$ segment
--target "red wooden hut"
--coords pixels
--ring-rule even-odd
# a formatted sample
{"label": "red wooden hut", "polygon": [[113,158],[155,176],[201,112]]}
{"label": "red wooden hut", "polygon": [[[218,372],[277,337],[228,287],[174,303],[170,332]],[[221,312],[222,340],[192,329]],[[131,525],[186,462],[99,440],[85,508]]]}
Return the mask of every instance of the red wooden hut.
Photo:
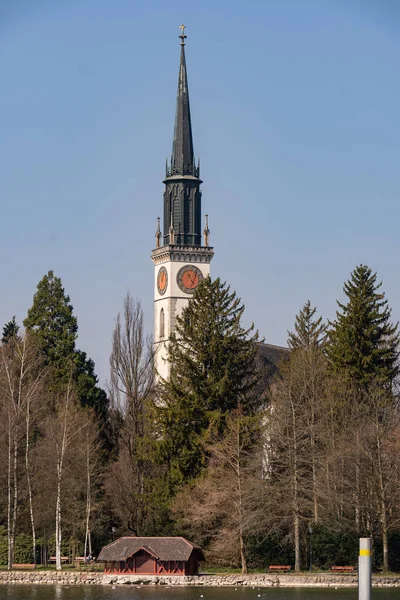
{"label": "red wooden hut", "polygon": [[104,573],[158,575],[198,575],[199,562],[205,558],[200,547],[182,537],[122,537],[102,548],[96,562],[105,562]]}

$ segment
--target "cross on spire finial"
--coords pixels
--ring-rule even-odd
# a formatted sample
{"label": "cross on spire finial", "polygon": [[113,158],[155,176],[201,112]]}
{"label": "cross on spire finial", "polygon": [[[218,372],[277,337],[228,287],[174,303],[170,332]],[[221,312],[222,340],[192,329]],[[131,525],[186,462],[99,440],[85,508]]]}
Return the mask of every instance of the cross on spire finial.
{"label": "cross on spire finial", "polygon": [[185,43],[184,40],[188,37],[185,34],[185,30],[186,26],[182,24],[178,27],[181,29],[181,35],[179,37],[181,40],[181,44],[182,46],[186,44]]}

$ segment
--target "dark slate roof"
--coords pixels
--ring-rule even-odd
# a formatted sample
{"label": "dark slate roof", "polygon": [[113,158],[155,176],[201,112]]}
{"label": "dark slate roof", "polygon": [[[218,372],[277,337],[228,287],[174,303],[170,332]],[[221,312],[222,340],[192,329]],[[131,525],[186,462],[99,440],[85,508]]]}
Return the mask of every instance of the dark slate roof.
{"label": "dark slate roof", "polygon": [[188,175],[195,175],[194,166],[194,156],[189,97],[185,56],[184,42],[181,45],[181,51],[179,71],[176,109],[174,133],[171,163],[171,174]]}
{"label": "dark slate roof", "polygon": [[289,348],[275,345],[269,344],[263,342],[259,342],[257,345],[259,351],[262,356],[268,363],[276,366],[284,359],[288,357],[290,351]]}
{"label": "dark slate roof", "polygon": [[102,549],[96,561],[103,562],[122,561],[131,556],[140,550],[143,549],[163,561],[185,561],[189,560],[191,554],[194,549],[201,551],[201,547],[181,537],[122,537],[102,548]]}
{"label": "dark slate roof", "polygon": [[279,371],[280,365],[284,360],[288,358],[290,351],[288,348],[259,342],[257,343],[258,357],[261,362],[264,374],[262,384],[264,387],[269,386],[275,377],[279,375]]}

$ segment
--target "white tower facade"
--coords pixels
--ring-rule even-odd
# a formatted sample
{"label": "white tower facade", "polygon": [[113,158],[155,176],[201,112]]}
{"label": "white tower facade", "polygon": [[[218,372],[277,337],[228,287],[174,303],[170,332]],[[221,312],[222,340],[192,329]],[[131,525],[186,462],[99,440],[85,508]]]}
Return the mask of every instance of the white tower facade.
{"label": "white tower facade", "polygon": [[171,160],[166,169],[165,187],[163,207],[163,233],[161,231],[159,218],[156,234],[156,247],[152,252],[152,259],[154,266],[154,323],[155,367],[159,377],[168,379],[170,370],[167,358],[167,347],[169,336],[175,331],[176,319],[202,280],[210,274],[210,263],[214,254],[213,248],[209,246],[208,216],[201,236],[201,184],[199,164],[195,165],[185,55],[185,37],[183,30],[181,38],[181,50],[174,134]]}
{"label": "white tower facade", "polygon": [[155,270],[154,275],[154,341],[156,353],[155,364],[158,375],[166,380],[169,376],[169,368],[166,345],[169,337],[175,330],[176,318],[187,304],[201,280],[210,274],[210,264],[213,254],[213,249],[209,247],[186,247],[169,245],[157,248],[153,251],[152,256]]}

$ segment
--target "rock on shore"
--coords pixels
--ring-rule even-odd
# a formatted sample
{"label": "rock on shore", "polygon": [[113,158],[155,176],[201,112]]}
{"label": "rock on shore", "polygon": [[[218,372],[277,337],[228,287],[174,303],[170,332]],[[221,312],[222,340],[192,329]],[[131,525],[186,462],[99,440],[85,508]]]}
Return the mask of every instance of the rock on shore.
{"label": "rock on shore", "polygon": [[[357,587],[357,575],[320,574],[312,575],[279,574],[219,575],[179,576],[113,575],[93,572],[53,571],[0,571],[0,584],[29,584],[72,585],[144,585],[193,586],[221,586],[278,587]],[[373,576],[373,587],[400,587],[400,577],[389,577]]]}

